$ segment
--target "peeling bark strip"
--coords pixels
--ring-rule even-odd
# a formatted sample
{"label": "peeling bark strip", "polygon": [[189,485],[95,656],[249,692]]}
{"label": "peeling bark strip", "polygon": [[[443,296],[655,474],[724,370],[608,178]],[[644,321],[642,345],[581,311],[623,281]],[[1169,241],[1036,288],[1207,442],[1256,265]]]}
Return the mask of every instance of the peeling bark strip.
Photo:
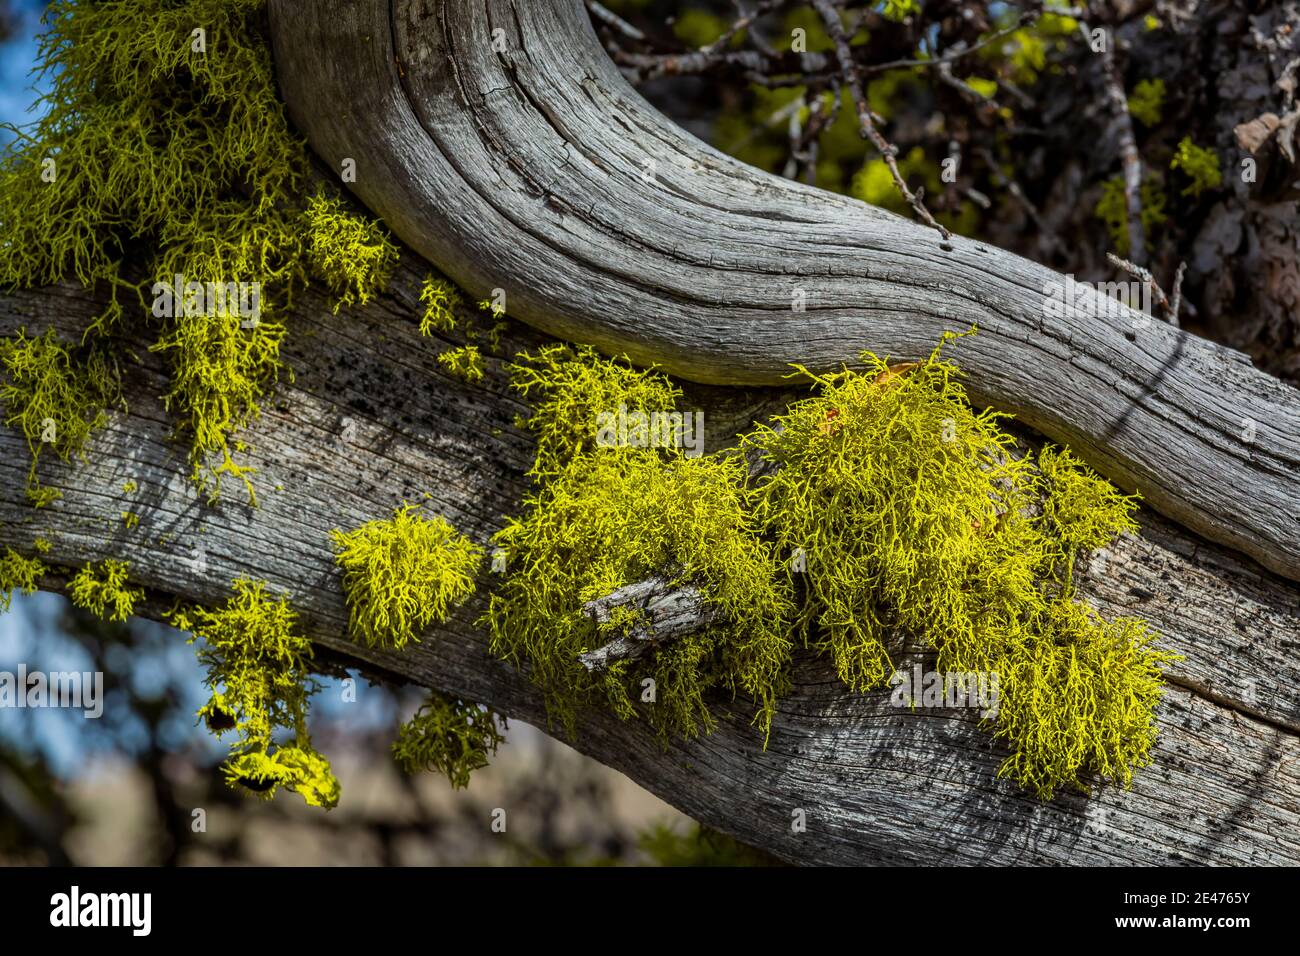
{"label": "peeling bark strip", "polygon": [[580,655],[579,660],[589,671],[603,670],[616,660],[636,659],[661,642],[669,641],[701,629],[713,619],[715,613],[706,603],[703,593],[693,586],[675,587],[661,576],[652,578],[621,587],[610,594],[587,603],[582,607],[597,625],[608,623],[615,608],[627,608],[640,613],[643,622],[607,644]]}
{"label": "peeling bark strip", "polygon": [[[478,297],[503,287],[510,315],[564,339],[586,342],[695,381],[728,384],[778,384],[795,361],[820,370],[854,361],[862,348],[903,360],[922,358],[945,330],[984,329],[952,346],[950,357],[966,370],[973,398],[1011,412],[1053,439],[1067,443],[1119,485],[1139,489],[1152,506],[1207,537],[1236,547],[1283,575],[1300,580],[1300,393],[1252,368],[1247,357],[1129,310],[1045,319],[1045,288],[1064,279],[1044,267],[974,240],[951,238],[854,200],[763,173],[710,149],[658,113],[630,87],[601,47],[580,0],[270,0],[277,69],[291,114],[316,151],[336,170],[345,157],[357,160],[356,194],[410,246]],[[808,311],[791,310],[802,291]]]}

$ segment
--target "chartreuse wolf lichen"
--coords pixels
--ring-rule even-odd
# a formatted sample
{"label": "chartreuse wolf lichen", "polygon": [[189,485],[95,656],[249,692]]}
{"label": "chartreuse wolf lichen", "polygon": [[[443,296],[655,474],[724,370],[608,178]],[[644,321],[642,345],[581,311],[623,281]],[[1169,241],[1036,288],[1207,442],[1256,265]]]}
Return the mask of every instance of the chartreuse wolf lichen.
{"label": "chartreuse wolf lichen", "polygon": [[[553,346],[516,367],[516,386],[537,404],[528,424],[538,439],[533,488],[522,514],[497,536],[511,570],[484,617],[496,653],[522,665],[544,690],[549,708],[571,731],[577,708],[603,702],[624,718],[639,713],[634,702],[650,678],[656,691],[641,711],[662,733],[693,734],[713,726],[705,695],[717,688],[753,699],[758,727],[767,733],[787,683],[792,637],[828,656],[843,682],[860,693],[884,686],[894,672],[890,646],[902,634],[920,638],[937,652],[940,671],[1000,675],[1000,707],[987,723],[1012,751],[1000,771],[1043,798],[1096,774],[1126,785],[1149,756],[1166,653],[1153,649],[1146,625],[1134,619],[1105,620],[1074,598],[1073,565],[1077,555],[1134,528],[1134,502],[1059,449],[1022,456],[994,412],[975,412],[939,348],[924,361],[895,368],[866,352],[864,369],[810,376],[818,392],[741,440],[749,457],[766,463],[755,480],[743,457],[725,452],[690,460],[674,450],[596,446],[597,413],[621,405],[648,412],[673,408],[679,393],[666,378],[581,350]],[[630,583],[664,573],[700,589],[716,613],[700,632],[657,645],[639,661],[617,661],[602,673],[588,672],[577,656],[641,623],[633,611],[597,629],[587,626],[582,605]]]}
{"label": "chartreuse wolf lichen", "polygon": [[446,775],[454,789],[467,787],[472,772],[487,765],[489,755],[493,755],[504,738],[498,728],[498,720],[504,728],[505,722],[489,709],[475,703],[464,701],[435,691],[431,693],[412,718],[402,726],[392,748],[395,759],[406,772],[437,771]]}
{"label": "chartreuse wolf lichen", "polygon": [[13,593],[17,591],[27,595],[35,593],[40,579],[48,570],[40,558],[25,558],[11,548],[6,548],[4,554],[0,559],[0,611],[7,611],[11,604]]}
{"label": "chartreuse wolf lichen", "polygon": [[[111,306],[87,330],[87,336],[110,334],[138,299],[137,320],[157,329],[156,349],[173,369],[166,404],[179,417],[178,432],[191,444],[194,479],[203,485],[223,474],[245,474],[232,460],[231,433],[255,419],[260,400],[282,372],[279,350],[285,328],[273,318],[297,287],[319,277],[345,302],[364,302],[383,282],[393,246],[372,222],[346,213],[337,199],[306,196],[307,152],[291,132],[277,94],[265,27],[264,0],[122,0],[112,3],[51,0],[37,59],[50,87],[41,117],[17,134],[0,159],[0,287],[35,287],[72,277],[112,292]],[[187,308],[177,282],[260,288],[258,315],[235,314],[228,301],[216,308]],[[174,291],[172,306],[159,308],[168,288]],[[221,460],[214,472],[204,464],[210,454]]]}
{"label": "chartreuse wolf lichen", "polygon": [[101,618],[112,621],[125,621],[133,613],[136,603],[144,598],[144,590],[128,586],[129,562],[113,559],[105,559],[97,569],[94,565],[86,565],[70,580],[69,595],[73,604],[89,611]]}
{"label": "chartreuse wolf lichen", "polygon": [[[673,407],[680,393],[664,376],[639,372],[625,363],[600,360],[592,350],[554,346],[515,367],[515,387],[537,405],[526,425],[536,434],[538,455],[530,474],[536,483],[523,516],[513,519],[496,538],[514,571],[491,598],[485,617],[495,653],[526,667],[545,693],[549,711],[572,731],[578,708],[602,702],[629,718],[651,687],[656,703],[645,712],[660,732],[693,735],[715,724],[704,697],[712,690],[743,693],[757,703],[756,722],[765,735],[770,728],[791,648],[786,632],[793,607],[788,583],[777,578],[772,547],[761,537],[741,459],[687,458],[680,448],[597,447],[595,422],[599,413],[620,407],[648,413]],[[664,572],[676,581],[700,583],[719,615],[715,623],[660,648],[639,662],[618,661],[596,674],[580,665],[578,655],[593,648],[582,605],[624,586]],[[614,638],[613,627],[635,623],[620,617],[596,643]]]}
{"label": "chartreuse wolf lichen", "polygon": [[331,535],[350,613],[350,627],[354,638],[368,644],[401,649],[434,621],[445,621],[452,608],[474,592],[474,576],[482,557],[482,550],[441,517],[427,518],[407,503],[387,519],[370,521],[351,531],[333,530]]}
{"label": "chartreuse wolf lichen", "polygon": [[30,500],[36,505],[48,504],[58,491],[41,488],[37,472],[41,452],[46,446],[65,462],[80,453],[91,432],[106,422],[105,407],[118,396],[118,377],[115,365],[98,349],[89,349],[84,357],[79,357],[50,329],[41,337],[29,338],[22,328],[14,336],[0,340],[0,360],[4,381],[0,394],[5,413],[5,423],[17,427],[25,436],[31,455],[27,492]]}
{"label": "chartreuse wolf lichen", "polygon": [[[213,694],[197,714],[217,736],[232,731],[237,735],[223,769],[227,782],[269,799],[282,786],[299,794],[309,805],[330,808],[337,804],[341,790],[327,760],[312,748],[307,725],[309,698],[319,687],[310,673],[312,650],[310,640],[298,632],[296,615],[285,598],[270,598],[263,583],[240,578],[234,582],[234,593],[222,608],[180,607],[170,613],[170,623],[203,642],[197,657],[207,669],[206,683]],[[287,741],[276,740],[281,730],[293,734]]]}

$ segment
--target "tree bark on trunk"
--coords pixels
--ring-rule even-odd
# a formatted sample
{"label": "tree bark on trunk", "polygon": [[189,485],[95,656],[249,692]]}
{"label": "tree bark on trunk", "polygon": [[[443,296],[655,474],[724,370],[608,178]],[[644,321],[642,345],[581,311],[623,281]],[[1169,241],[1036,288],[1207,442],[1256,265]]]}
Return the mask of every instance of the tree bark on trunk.
{"label": "tree bark on trunk", "polygon": [[[689,379],[745,385],[686,384],[686,407],[704,410],[709,451],[788,403],[795,392],[772,387],[788,360],[826,367],[867,348],[909,359],[929,350],[943,328],[988,327],[954,352],[977,394],[1078,448],[1112,479],[1139,486],[1169,517],[1247,552],[1274,571],[1144,508],[1141,537],[1123,537],[1081,571],[1081,596],[1104,614],[1141,614],[1185,660],[1170,667],[1153,760],[1127,792],[1107,786],[1042,802],[994,776],[1006,752],[967,711],[893,708],[888,691],[854,695],[812,654],[796,653],[793,693],[782,702],[766,749],[743,701],[716,700],[717,728],[709,737],[663,746],[647,726],[593,711],[581,716],[575,745],[704,823],[796,863],[1300,863],[1300,591],[1296,586],[1300,399],[1226,350],[1132,315],[1047,320],[1040,309],[1046,269],[958,237],[942,249],[939,235],[843,199],[758,174],[675,131],[600,62],[578,0],[363,0],[351,4],[272,0],[278,67],[293,115],[327,163],[357,159],[356,193],[415,250],[477,295],[505,287],[510,313],[542,331],[511,323],[500,354],[536,348],[550,332],[663,363]],[[23,500],[29,454],[19,433],[0,428],[0,543],[28,551],[38,534],[53,542],[47,563],[71,568],[108,557],[128,557],[154,616],[176,599],[218,604],[240,574],[263,579],[290,598],[327,661],[485,702],[508,716],[547,726],[539,694],[521,674],[486,653],[486,635],[472,626],[495,579],[485,561],[475,597],[417,644],[395,653],[353,644],[327,533],[386,515],[403,500],[424,502],[481,545],[520,507],[534,449],[501,361],[489,359],[487,379],[470,387],[440,370],[417,326],[425,261],[409,253],[384,296],[339,316],[315,290],[296,299],[284,352],[297,380],[281,385],[248,436],[261,505],[253,510],[233,493],[213,508],[200,501],[160,400],[167,373],[141,330],[126,400],[74,466],[42,459],[42,483],[62,489],[64,498],[37,512]],[[102,306],[93,293],[69,285],[0,295],[0,334],[54,327],[75,338]],[[789,315],[790,286],[816,274],[811,311]],[[638,156],[660,159],[656,180],[640,193]],[[1255,447],[1233,438],[1239,417],[1258,422]],[[926,660],[920,649],[896,654],[900,669]],[[492,50],[495,28],[506,30],[506,54]],[[570,94],[569,113],[553,109],[558,91]],[[125,528],[121,511],[140,513],[138,527]]]}

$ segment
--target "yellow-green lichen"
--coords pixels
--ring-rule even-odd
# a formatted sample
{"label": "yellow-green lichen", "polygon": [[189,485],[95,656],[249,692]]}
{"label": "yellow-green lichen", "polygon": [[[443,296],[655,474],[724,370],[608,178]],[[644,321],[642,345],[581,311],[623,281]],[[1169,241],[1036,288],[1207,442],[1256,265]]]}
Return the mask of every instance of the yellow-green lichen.
{"label": "yellow-green lichen", "polygon": [[1166,90],[1165,83],[1161,78],[1140,80],[1127,98],[1129,111],[1134,118],[1146,126],[1154,126],[1160,122]]}
{"label": "yellow-green lichen", "polygon": [[382,225],[351,213],[340,201],[321,192],[309,200],[304,216],[308,240],[308,253],[315,273],[321,275],[336,299],[334,311],[353,304],[364,305],[383,289],[398,258],[397,250]]}
{"label": "yellow-green lichen", "polygon": [[58,491],[40,487],[37,469],[42,450],[47,447],[65,462],[81,452],[91,432],[107,423],[105,408],[119,395],[117,368],[100,350],[91,348],[80,358],[51,329],[38,338],[29,338],[23,328],[12,336],[0,340],[0,363],[5,377],[0,396],[5,412],[5,423],[16,427],[25,437],[32,457],[28,480],[28,497],[40,507],[59,495]]}
{"label": "yellow-green lichen", "polygon": [[[1127,617],[1108,622],[1075,599],[1072,575],[1076,556],[1133,529],[1134,502],[1059,449],[1024,455],[995,412],[971,409],[952,365],[936,351],[924,361],[894,367],[867,352],[863,369],[810,377],[818,393],[742,439],[749,458],[765,462],[755,482],[744,457],[726,452],[690,459],[678,448],[610,447],[598,442],[600,412],[648,413],[674,410],[678,392],[666,377],[558,345],[526,359],[514,369],[516,385],[535,405],[526,423],[539,440],[525,511],[496,537],[509,569],[484,618],[496,653],[522,667],[545,692],[548,709],[571,730],[579,707],[602,704],[625,718],[640,713],[663,734],[694,734],[712,727],[709,692],[742,693],[756,704],[756,723],[767,734],[787,680],[792,635],[829,657],[841,679],[859,693],[880,688],[895,674],[891,648],[908,634],[933,647],[941,672],[994,675],[998,698],[983,716],[1012,752],[1000,771],[1043,798],[1097,774],[1125,785],[1150,754],[1161,666],[1173,657],[1154,648],[1144,623]],[[697,632],[652,646],[647,654],[588,671],[578,656],[647,623],[638,609],[626,608],[594,627],[584,604],[655,575],[698,588],[715,616]]]}
{"label": "yellow-green lichen", "polygon": [[[592,349],[556,346],[527,359],[514,369],[516,389],[538,402],[527,424],[539,443],[532,475],[538,486],[525,502],[525,511],[494,538],[512,571],[491,599],[484,622],[491,631],[493,652],[524,667],[545,693],[549,712],[572,732],[578,708],[603,702],[625,719],[637,714],[636,703],[654,701],[641,712],[661,733],[693,736],[715,724],[705,700],[711,690],[743,694],[755,703],[757,724],[765,735],[770,728],[778,698],[788,683],[790,594],[775,574],[775,555],[759,535],[745,483],[746,465],[740,458],[688,458],[679,446],[660,449],[597,445],[597,424],[601,412],[672,412],[679,392],[665,377],[599,358]],[[589,672],[577,657],[616,637],[615,628],[591,628],[582,605],[651,576],[666,574],[676,583],[698,586],[717,615],[715,624],[656,648],[640,660],[619,660],[602,672]]]}
{"label": "yellow-green lichen", "polygon": [[11,548],[6,548],[4,554],[0,559],[0,611],[9,611],[14,591],[29,595],[36,592],[40,578],[48,571],[41,559],[24,557]]}
{"label": "yellow-green lichen", "polygon": [[427,518],[408,503],[397,509],[390,519],[370,521],[351,531],[331,531],[338,567],[343,571],[343,587],[349,608],[351,634],[367,644],[401,649],[434,622],[445,621],[453,608],[474,591],[474,578],[483,551],[441,517]]}
{"label": "yellow-green lichen", "polygon": [[1181,170],[1191,182],[1181,193],[1185,196],[1199,197],[1203,191],[1219,187],[1222,183],[1222,174],[1217,154],[1213,150],[1200,147],[1194,144],[1190,137],[1184,137],[1180,142],[1170,164],[1171,169]]}
{"label": "yellow-green lichen", "polygon": [[[190,641],[202,640],[197,659],[208,669],[205,682],[212,694],[198,715],[219,736],[231,731],[237,736],[223,770],[227,782],[269,799],[281,785],[299,794],[311,806],[335,807],[341,791],[326,759],[312,748],[307,724],[310,696],[318,687],[310,672],[313,654],[310,641],[298,631],[296,615],[286,599],[269,597],[264,583],[241,578],[234,582],[232,595],[222,608],[179,607],[169,614],[171,624],[192,634]],[[278,742],[276,734],[283,729],[293,733],[289,742]]]}
{"label": "yellow-green lichen", "polygon": [[143,589],[130,587],[128,583],[130,565],[126,560],[106,559],[97,568],[89,563],[72,578],[69,588],[69,594],[73,604],[90,612],[102,619],[112,621],[125,621],[133,612],[136,604],[145,597]]}
{"label": "yellow-green lichen", "polygon": [[[303,142],[291,133],[278,95],[266,32],[265,0],[120,0],[111,4],[55,0],[48,6],[37,64],[51,85],[40,120],[19,131],[0,157],[0,287],[34,287],[70,278],[106,287],[111,305],[87,330],[87,335],[111,333],[138,301],[135,322],[158,328],[156,350],[169,358],[173,379],[166,398],[192,448],[196,482],[227,475],[246,476],[232,458],[229,434],[255,419],[259,401],[279,377],[282,328],[270,319],[312,275],[343,287],[344,301],[364,301],[372,294],[393,249],[386,238],[359,242],[378,227],[343,212],[336,201],[302,195],[309,163]],[[186,310],[182,289],[191,282],[238,290],[239,308]],[[209,471],[202,460],[215,452],[220,464]],[[242,306],[257,301],[253,315]]]}
{"label": "yellow-green lichen", "polygon": [[421,291],[421,301],[425,306],[420,325],[420,333],[425,336],[431,336],[437,333],[449,334],[455,330],[456,324],[455,310],[460,304],[460,296],[458,290],[448,281],[430,276],[424,280]]}
{"label": "yellow-green lichen", "polygon": [[[1102,193],[1094,209],[1094,215],[1105,224],[1112,243],[1120,254],[1126,256],[1131,253],[1128,225],[1128,210],[1123,176],[1116,176],[1102,183]],[[1143,177],[1139,192],[1141,211],[1141,221],[1148,244],[1153,231],[1168,220],[1165,210],[1166,200],[1161,180],[1154,173]]]}
{"label": "yellow-green lichen", "polygon": [[505,727],[505,721],[490,710],[478,704],[464,701],[435,691],[431,693],[411,719],[402,726],[392,748],[395,759],[405,772],[412,774],[423,771],[436,771],[446,775],[454,789],[467,787],[472,771],[487,766],[489,755],[494,755],[504,738],[497,726],[499,720]]}
{"label": "yellow-green lichen", "polygon": [[447,350],[437,355],[437,360],[448,373],[470,384],[475,384],[485,378],[485,367],[483,358],[478,348],[472,345]]}

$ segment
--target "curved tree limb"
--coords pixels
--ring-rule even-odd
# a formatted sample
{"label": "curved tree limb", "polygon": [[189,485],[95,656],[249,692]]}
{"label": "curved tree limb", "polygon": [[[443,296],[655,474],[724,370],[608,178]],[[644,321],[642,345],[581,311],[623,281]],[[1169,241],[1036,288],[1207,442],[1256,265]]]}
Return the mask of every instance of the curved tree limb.
{"label": "curved tree limb", "polygon": [[863,348],[904,360],[926,355],[944,330],[983,329],[951,346],[975,398],[1011,412],[1052,438],[1068,443],[1116,483],[1140,490],[1153,507],[1207,537],[1241,550],[1280,574],[1300,580],[1300,393],[1253,368],[1245,356],[1165,325],[1094,292],[1051,318],[1045,292],[1065,279],[1043,267],[973,239],[951,238],[853,200],[762,173],[706,147],[656,112],[629,86],[601,48],[580,0],[271,0],[278,73],[291,114],[318,153],[336,169],[348,157],[358,164],[354,192],[411,247],[477,296],[504,288],[510,314],[551,334],[593,344],[696,381],[735,384],[777,384],[795,361],[819,370],[853,361]]}
{"label": "curved tree limb", "polygon": [[[1125,538],[1097,557],[1082,584],[1083,596],[1106,614],[1141,613],[1161,634],[1161,644],[1187,658],[1171,668],[1154,758],[1127,793],[1108,787],[1042,804],[994,774],[1006,753],[965,711],[894,708],[888,691],[856,695],[840,684],[824,659],[797,653],[792,696],[783,700],[766,750],[744,700],[716,700],[719,727],[704,739],[663,749],[644,721],[625,723],[602,711],[582,715],[575,744],[703,822],[799,863],[1300,863],[1300,595],[1293,585],[1146,512],[1142,538]],[[110,557],[130,559],[132,579],[151,588],[153,614],[177,599],[220,604],[236,575],[260,577],[288,595],[324,655],[372,674],[410,681],[489,704],[504,714],[547,726],[539,695],[516,671],[487,654],[485,636],[472,625],[494,580],[485,561],[474,600],[400,654],[367,648],[346,639],[347,616],[327,534],[386,514],[403,499],[420,502],[484,545],[518,507],[535,448],[513,420],[522,410],[496,360],[483,383],[470,387],[443,374],[416,328],[423,263],[409,261],[382,299],[340,317],[315,291],[297,297],[284,353],[296,372],[249,434],[261,508],[246,508],[240,490],[215,510],[203,504],[187,480],[186,448],[168,439],[173,424],[158,402],[166,375],[143,330],[132,344],[144,363],[128,377],[129,414],[113,412],[109,426],[92,437],[85,464],[41,463],[42,483],[63,489],[64,499],[36,512],[24,500],[28,456],[21,434],[0,428],[0,542],[29,554],[37,534],[53,542],[47,563],[73,567]],[[0,296],[0,335],[24,325],[35,335],[52,326],[73,339],[104,304],[71,286]],[[687,403],[705,410],[710,450],[789,401],[791,393],[688,386]],[[541,337],[513,325],[502,346],[505,354],[538,347]],[[807,832],[791,830],[795,809],[806,812]],[[124,528],[121,510],[140,513],[139,526]],[[130,478],[140,487],[128,496],[121,486]],[[919,659],[899,651],[901,669]]]}

